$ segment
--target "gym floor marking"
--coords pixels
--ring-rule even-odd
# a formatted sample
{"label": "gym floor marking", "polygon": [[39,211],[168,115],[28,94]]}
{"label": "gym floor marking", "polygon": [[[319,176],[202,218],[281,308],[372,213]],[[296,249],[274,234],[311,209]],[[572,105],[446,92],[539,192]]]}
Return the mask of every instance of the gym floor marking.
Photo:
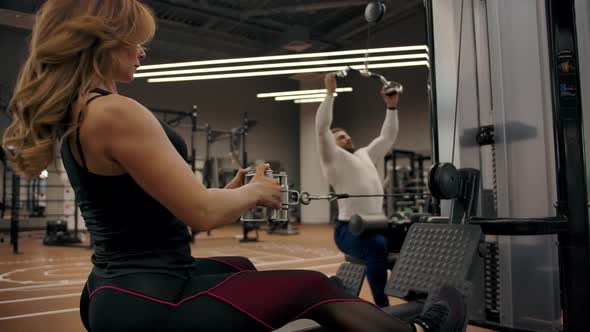
{"label": "gym floor marking", "polygon": [[[46,265],[38,266],[18,269],[7,272],[0,275],[0,283],[1,281],[20,284],[39,284],[54,283],[56,280],[35,281],[37,280],[16,280],[8,278],[10,276],[16,274],[29,272],[34,270],[53,269],[48,271],[44,271],[43,276],[49,276],[48,272],[53,271],[53,272],[62,270],[64,269],[69,270],[73,268],[77,268],[79,269],[84,268],[86,276],[91,267],[91,263],[87,262],[85,263],[64,264]],[[80,276],[85,277],[81,274],[85,273],[79,273],[77,274],[69,274],[69,276]],[[67,283],[72,280],[59,280],[63,283]],[[54,269],[55,267],[59,267],[64,266],[66,267],[62,269]],[[75,267],[70,267],[73,265]]]}
{"label": "gym floor marking", "polygon": [[25,264],[37,263],[50,262],[56,262],[63,261],[80,260],[87,261],[89,257],[87,256],[76,256],[74,257],[52,258],[41,258],[29,260],[22,260],[8,261],[0,262],[0,265]]}
{"label": "gym floor marking", "polygon": [[[0,301],[0,305],[21,302],[35,301],[71,297],[80,297],[80,292],[75,293],[29,298],[25,298],[12,300]],[[79,308],[69,308],[69,309],[41,312],[5,317],[0,317],[0,321],[5,320],[18,319],[37,316],[50,315],[78,311]],[[296,259],[288,261],[278,262],[274,262],[257,264],[257,266],[269,267],[270,266],[291,263],[303,263],[338,258],[343,258],[342,254],[333,256],[306,259]],[[299,267],[293,269],[314,269],[312,270],[327,268],[334,268],[339,266],[341,262],[337,263],[313,266]],[[62,284],[60,283],[53,283],[55,284],[39,285],[42,286],[57,286]],[[76,281],[68,281],[65,285],[71,285]],[[79,282],[79,284],[84,284],[85,280]],[[0,291],[7,290],[5,289],[0,289]],[[5,281],[12,281],[10,280],[2,280]],[[16,291],[16,288],[11,289]]]}
{"label": "gym floor marking", "polygon": [[[266,267],[280,265],[296,263],[302,263],[313,262],[330,259],[343,259],[344,257],[342,254],[338,254],[340,255],[336,255],[327,257],[307,258],[309,259],[301,258],[295,259],[287,261],[283,261],[264,263],[262,263],[254,264],[258,267]],[[308,269],[313,267],[301,267]],[[337,263],[341,265],[341,262]]]}
{"label": "gym floor marking", "polygon": [[306,267],[296,268],[294,269],[317,270],[315,269],[332,268],[337,267],[341,265],[342,264],[340,261],[339,263],[322,265],[310,266]]}
{"label": "gym floor marking", "polygon": [[[43,246],[41,236],[33,239],[25,237],[19,247],[23,255],[13,256],[8,245],[0,245],[0,274],[3,278],[0,282],[0,332],[59,330],[65,332],[83,332],[84,328],[80,320],[78,304],[80,293],[91,267],[90,256],[93,252],[82,247],[77,249]],[[333,225],[298,225],[301,236],[294,237],[261,233],[259,242],[237,243],[233,235],[241,232],[241,227],[237,225],[225,227],[215,231],[211,237],[200,235],[191,248],[193,256],[198,257],[239,255],[249,257],[261,271],[276,269],[307,269],[319,271],[327,275],[335,274],[344,258],[333,241]],[[366,279],[361,290],[361,297],[371,302],[372,298]],[[480,332],[485,330],[469,327],[467,331]]]}
{"label": "gym floor marking", "polygon": [[40,316],[58,314],[64,313],[75,312],[79,311],[79,308],[69,308],[67,309],[58,310],[50,311],[33,313],[14,316],[2,317],[0,317],[0,321],[4,320],[8,320],[15,319],[32,317],[36,316]]}
{"label": "gym floor marking", "polygon": [[0,305],[3,304],[14,303],[23,302],[36,301],[43,300],[60,298],[73,297],[79,297],[81,292],[77,292],[75,293],[64,294],[58,295],[45,296],[41,297],[25,298],[12,300],[0,301]]}
{"label": "gym floor marking", "polygon": [[9,288],[0,288],[0,292],[20,291],[22,290],[41,289],[46,290],[49,288],[54,287],[65,286],[80,285],[84,284],[86,280],[84,279],[85,280],[71,281],[67,283],[61,282],[51,283],[53,284],[35,285],[25,286]]}
{"label": "gym floor marking", "polygon": [[[14,260],[0,262],[0,266],[5,268],[9,266],[20,266],[15,269],[0,271],[0,284],[20,285],[13,287],[0,288],[0,295],[15,294],[20,291],[21,296],[0,300],[0,308],[19,303],[27,303],[48,301],[57,299],[78,298],[80,294],[79,290],[84,283],[92,266],[89,255],[53,258],[47,257],[24,260]],[[272,242],[263,243],[252,243],[236,246],[224,246],[192,248],[194,257],[227,256],[232,256],[236,255],[249,257],[256,266],[264,270],[291,264],[298,265],[289,269],[324,269],[333,273],[343,260],[343,255],[336,250],[324,248],[306,248],[300,245],[281,244]],[[78,307],[55,310],[40,311],[0,317],[0,321],[4,321],[34,317],[69,313],[78,311]],[[27,293],[32,291],[50,293],[50,295],[38,296],[26,296],[23,291]],[[322,262],[326,264],[306,266]],[[60,294],[55,292],[69,291],[68,293]]]}

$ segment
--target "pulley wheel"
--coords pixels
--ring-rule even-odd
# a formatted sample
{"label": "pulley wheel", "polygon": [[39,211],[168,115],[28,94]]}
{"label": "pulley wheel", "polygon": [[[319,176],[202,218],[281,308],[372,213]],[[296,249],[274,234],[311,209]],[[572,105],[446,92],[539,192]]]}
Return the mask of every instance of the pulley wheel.
{"label": "pulley wheel", "polygon": [[428,187],[433,196],[439,199],[454,199],[458,197],[460,188],[460,181],[458,172],[454,165],[450,163],[437,163],[432,166],[430,171]]}

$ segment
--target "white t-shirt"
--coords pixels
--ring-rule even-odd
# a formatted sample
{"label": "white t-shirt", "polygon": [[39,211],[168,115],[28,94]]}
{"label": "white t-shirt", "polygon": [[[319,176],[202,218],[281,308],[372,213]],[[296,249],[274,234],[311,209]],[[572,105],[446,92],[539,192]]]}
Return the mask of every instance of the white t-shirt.
{"label": "white t-shirt", "polygon": [[[331,129],[334,97],[328,94],[325,99],[320,105],[316,114],[316,130],[321,169],[329,184],[333,186],[336,193],[344,193],[355,195],[383,194],[382,180],[379,175],[375,165],[382,162],[385,155],[389,152],[395,141],[399,130],[398,110],[386,110],[386,114],[380,135],[367,146],[359,149],[351,153],[337,146]],[[339,213],[338,220],[349,220],[353,214],[375,214],[383,212],[383,197],[371,197],[369,198],[350,198],[338,200]]]}

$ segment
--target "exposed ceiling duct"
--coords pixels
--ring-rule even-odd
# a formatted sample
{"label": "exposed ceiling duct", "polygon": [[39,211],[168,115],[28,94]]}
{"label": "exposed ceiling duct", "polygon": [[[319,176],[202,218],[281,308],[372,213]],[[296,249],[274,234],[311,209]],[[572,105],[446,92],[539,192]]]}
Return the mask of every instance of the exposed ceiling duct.
{"label": "exposed ceiling duct", "polygon": [[[222,0],[142,0],[155,10],[159,28],[152,46],[165,57],[167,50],[169,57],[176,56],[207,59],[213,58],[286,54],[302,52],[317,52],[349,48],[356,45],[366,37],[366,22],[363,17],[364,6],[368,0],[297,0],[254,0],[244,1]],[[21,29],[31,29],[34,19],[33,13],[45,2],[42,0],[2,0],[0,4],[0,25]],[[388,10],[382,21],[376,26],[374,31],[389,29],[406,17],[420,13],[423,0],[384,0]]]}

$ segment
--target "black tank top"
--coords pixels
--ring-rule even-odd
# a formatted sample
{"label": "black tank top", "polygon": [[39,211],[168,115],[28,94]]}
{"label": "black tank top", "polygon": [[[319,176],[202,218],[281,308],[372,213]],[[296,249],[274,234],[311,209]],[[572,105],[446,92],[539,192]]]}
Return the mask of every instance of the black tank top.
{"label": "black tank top", "polygon": [[[194,260],[190,251],[190,237],[187,226],[175,218],[173,214],[141,188],[130,175],[108,176],[94,174],[88,170],[79,139],[79,131],[76,131],[76,141],[82,165],[75,160],[68,140],[64,139],[61,148],[61,154],[64,166],[71,184],[75,192],[76,199],[95,249],[92,259],[94,274],[100,277],[111,277],[140,272],[154,272],[184,276],[186,269],[192,265]],[[170,141],[185,160],[187,159],[187,147],[183,139],[164,122],[160,121]],[[90,99],[87,104],[96,98],[110,94],[109,92],[98,88],[91,91],[101,94]]]}

